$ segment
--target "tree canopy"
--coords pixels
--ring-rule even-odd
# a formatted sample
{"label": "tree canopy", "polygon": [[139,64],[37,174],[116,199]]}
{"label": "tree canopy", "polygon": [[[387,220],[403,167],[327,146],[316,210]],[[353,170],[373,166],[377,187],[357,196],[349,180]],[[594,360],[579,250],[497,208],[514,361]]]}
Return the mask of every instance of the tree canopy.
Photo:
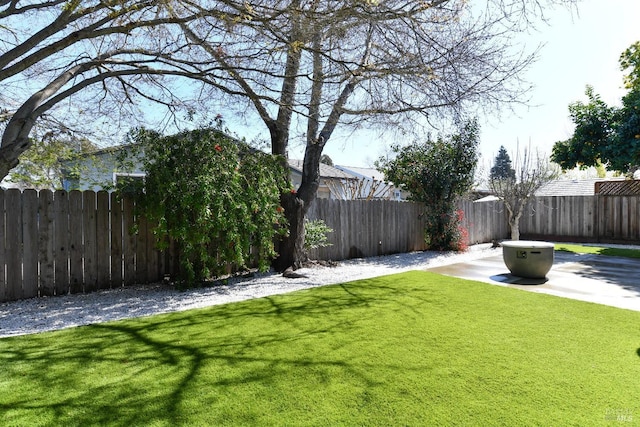
{"label": "tree canopy", "polygon": [[621,69],[626,72],[624,82],[628,92],[622,99],[622,106],[609,106],[596,94],[591,86],[586,88],[587,103],[575,102],[569,106],[570,116],[575,125],[574,133],[568,140],[555,142],[550,160],[560,165],[563,170],[571,169],[577,166],[582,168],[604,164],[609,169],[632,175],[640,166],[640,42],[636,42],[621,54],[619,61]]}
{"label": "tree canopy", "polygon": [[173,110],[186,101],[186,90],[179,97],[169,81],[171,77],[187,77],[191,79],[207,81],[209,77],[200,68],[173,56],[183,46],[172,29],[179,22],[191,20],[194,16],[171,17],[166,12],[165,3],[145,0],[81,1],[54,0],[0,1],[0,127],[2,134],[0,149],[0,178],[4,178],[18,163],[18,158],[36,139],[31,133],[36,125],[43,128],[42,134],[56,131],[97,133],[101,119],[109,118],[103,127],[119,129],[122,124],[142,120],[144,115],[138,105],[144,100],[158,102]]}
{"label": "tree canopy", "polygon": [[[0,177],[4,177],[31,143],[29,136],[35,124],[44,122],[69,128],[96,123],[95,117],[123,110],[118,119],[141,117],[140,100],[153,101],[175,113],[180,105],[191,106],[186,99],[190,90],[204,102],[196,105],[204,110],[224,105],[252,123],[261,122],[270,134],[272,153],[286,157],[291,139],[305,145],[302,184],[295,194],[283,195],[282,204],[292,229],[280,249],[281,267],[295,263],[296,253],[303,254],[304,216],[318,190],[320,157],[337,126],[394,128],[406,132],[435,124],[453,123],[524,100],[529,86],[520,77],[536,55],[514,44],[514,34],[527,30],[542,15],[546,6],[575,4],[575,0],[492,0],[475,3],[467,0],[389,1],[341,0],[257,0],[149,1],[145,0],[25,1],[0,2],[0,39],[5,48],[0,55],[0,94],[5,122],[0,150]],[[203,85],[179,85],[172,79],[184,77]],[[119,128],[122,122],[114,119],[109,123]]]}

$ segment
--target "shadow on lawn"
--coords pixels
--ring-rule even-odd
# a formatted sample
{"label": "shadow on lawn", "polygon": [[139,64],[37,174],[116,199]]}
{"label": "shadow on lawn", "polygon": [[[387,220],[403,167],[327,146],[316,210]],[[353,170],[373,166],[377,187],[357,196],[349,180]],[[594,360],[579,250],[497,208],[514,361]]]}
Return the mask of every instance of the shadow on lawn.
{"label": "shadow on lawn", "polygon": [[[276,378],[287,375],[290,370],[313,366],[314,371],[346,370],[362,384],[374,384],[375,380],[352,364],[351,359],[335,357],[329,352],[318,353],[312,343],[350,333],[355,319],[374,318],[377,311],[368,309],[379,301],[395,300],[406,306],[404,292],[379,280],[375,286],[364,281],[354,285],[339,285],[339,289],[317,289],[312,292],[301,292],[294,298],[275,297],[129,321],[98,324],[56,333],[14,338],[0,341],[0,359],[7,381],[30,385],[14,393],[0,393],[0,411],[9,414],[0,416],[0,423],[17,424],[31,416],[46,420],[53,425],[108,425],[125,426],[157,423],[174,425],[188,423],[194,413],[213,423],[222,421],[221,414],[210,411],[219,400],[238,393],[238,388],[253,387],[266,393]],[[251,414],[252,406],[246,402],[241,408],[248,424],[257,414]]]}

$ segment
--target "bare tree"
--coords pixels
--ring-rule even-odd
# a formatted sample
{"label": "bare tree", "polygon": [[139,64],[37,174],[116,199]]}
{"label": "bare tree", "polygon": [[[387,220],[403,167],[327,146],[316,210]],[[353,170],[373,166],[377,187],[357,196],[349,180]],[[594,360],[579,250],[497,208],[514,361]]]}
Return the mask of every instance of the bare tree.
{"label": "bare tree", "polygon": [[[250,120],[257,116],[270,133],[272,153],[286,158],[290,139],[303,137],[306,146],[301,187],[294,193],[283,195],[282,200],[291,230],[279,249],[278,270],[297,265],[303,254],[304,217],[318,190],[321,153],[338,125],[410,129],[443,120],[456,122],[481,110],[492,111],[515,102],[523,102],[528,87],[520,78],[524,69],[533,61],[535,53],[525,53],[513,45],[514,33],[525,30],[542,15],[545,5],[572,4],[575,0],[490,0],[477,5],[467,0],[387,1],[351,0],[198,0],[91,0],[80,2],[58,0],[0,1],[0,88],[2,113],[5,121],[0,152],[0,178],[16,165],[18,156],[30,145],[29,135],[36,122],[48,118],[64,125],[71,115],[54,111],[63,101],[72,100],[77,109],[90,108],[103,115],[135,104],[138,99],[157,101],[173,111],[182,103],[191,85],[176,86],[171,79],[183,77],[206,83],[199,95],[237,109]],[[139,112],[132,109],[125,112],[134,119]]]}
{"label": "bare tree", "polygon": [[520,236],[519,225],[520,219],[528,202],[542,186],[558,177],[558,171],[545,156],[541,156],[539,152],[532,153],[530,145],[521,155],[519,148],[516,154],[514,164],[514,173],[507,176],[494,176],[489,179],[489,186],[492,192],[503,201],[508,214],[507,219],[510,227],[512,240],[519,240]]}
{"label": "bare tree", "polygon": [[[225,78],[220,74],[212,88],[223,95],[244,114],[253,110],[270,131],[272,153],[287,157],[289,139],[298,137],[291,132],[301,128],[306,147],[301,185],[295,194],[284,195],[282,202],[291,227],[289,236],[280,247],[279,269],[297,265],[302,256],[303,218],[316,194],[319,183],[319,165],[323,150],[338,125],[351,126],[411,127],[446,120],[458,121],[481,110],[492,111],[510,103],[521,102],[528,86],[520,78],[524,69],[533,61],[535,53],[525,53],[513,45],[514,33],[525,30],[542,15],[545,5],[572,4],[572,0],[543,1],[529,0],[512,1],[494,0],[475,6],[467,0],[436,0],[413,2],[402,0],[376,1],[351,0],[331,1],[317,0],[219,1],[195,4],[184,2],[172,8],[173,17],[199,13],[204,19],[180,25],[189,41],[189,55],[198,55],[200,63],[213,62],[228,73]],[[220,11],[233,19],[222,22],[205,18],[210,10]]]}
{"label": "bare tree", "polygon": [[371,178],[356,178],[354,179],[330,180],[326,181],[327,185],[334,197],[343,200],[390,200],[393,195],[393,186],[389,183]]}
{"label": "bare tree", "polygon": [[141,100],[160,102],[172,110],[182,102],[168,83],[168,77],[183,77],[208,81],[207,69],[173,57],[174,52],[182,48],[176,24],[191,20],[194,16],[170,17],[158,2],[146,0],[111,0],[67,1],[63,0],[9,1],[0,1],[0,116],[2,136],[0,147],[0,180],[18,164],[18,158],[32,143],[31,132],[37,123],[46,123],[48,133],[57,127],[67,132],[75,126],[87,128],[95,127],[98,117],[109,115],[117,125],[118,112],[135,119],[143,115],[134,106]]}

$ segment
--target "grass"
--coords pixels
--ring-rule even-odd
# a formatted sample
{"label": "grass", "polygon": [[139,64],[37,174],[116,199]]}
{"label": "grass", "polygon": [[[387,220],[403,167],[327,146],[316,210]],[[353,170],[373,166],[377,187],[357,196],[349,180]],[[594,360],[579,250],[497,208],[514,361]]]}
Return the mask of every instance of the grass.
{"label": "grass", "polygon": [[219,425],[372,425],[580,425],[605,425],[616,420],[640,420],[640,313],[422,272],[411,272],[208,308],[0,340],[0,425],[130,426]]}
{"label": "grass", "polygon": [[610,256],[617,256],[631,258],[640,258],[640,250],[625,248],[615,248],[607,247],[587,246],[574,244],[556,243],[555,246],[555,250],[583,254],[596,254]]}

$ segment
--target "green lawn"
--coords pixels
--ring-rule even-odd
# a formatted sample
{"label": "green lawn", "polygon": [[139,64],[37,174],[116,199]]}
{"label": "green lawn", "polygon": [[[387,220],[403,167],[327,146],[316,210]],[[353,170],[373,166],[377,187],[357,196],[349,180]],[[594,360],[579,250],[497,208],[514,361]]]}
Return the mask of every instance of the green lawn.
{"label": "green lawn", "polygon": [[634,249],[591,246],[587,246],[574,244],[556,243],[555,246],[555,250],[583,254],[597,254],[611,256],[618,256],[632,258],[640,258],[640,250]]}
{"label": "green lawn", "polygon": [[28,336],[0,339],[0,425],[37,426],[241,425],[314,426],[360,425],[383,426],[467,425],[471,426],[570,425],[610,425],[616,420],[640,422],[640,313],[423,272],[411,272],[209,308]]}

